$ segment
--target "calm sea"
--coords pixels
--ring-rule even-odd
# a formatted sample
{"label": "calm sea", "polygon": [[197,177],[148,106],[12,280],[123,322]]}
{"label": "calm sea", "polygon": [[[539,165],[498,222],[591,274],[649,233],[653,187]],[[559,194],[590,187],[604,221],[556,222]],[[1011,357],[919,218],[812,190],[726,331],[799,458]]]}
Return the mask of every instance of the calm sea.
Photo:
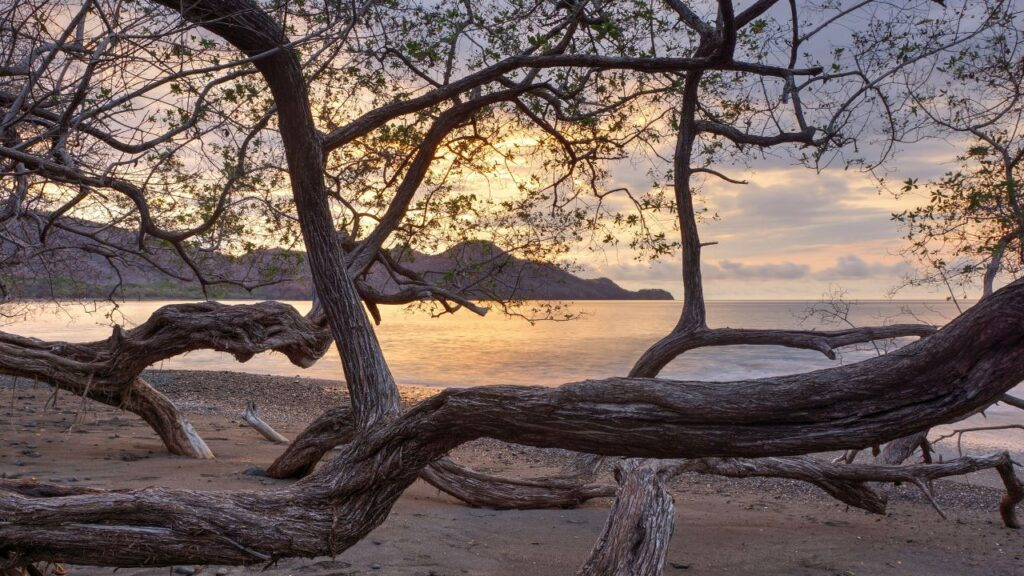
{"label": "calm sea", "polygon": [[[386,356],[399,383],[441,387],[508,384],[553,386],[568,382],[626,374],[641,353],[676,324],[682,303],[675,301],[586,301],[570,305],[584,317],[566,322],[540,322],[533,324],[493,311],[483,318],[464,311],[434,319],[424,313],[393,307],[382,308],[383,322],[376,328]],[[668,378],[717,381],[779,375],[831,367],[877,355],[871,346],[843,350],[840,359],[830,360],[817,352],[760,346],[735,346],[691,351],[670,364],[661,374]],[[841,327],[803,319],[811,301],[722,301],[708,303],[709,325],[721,327],[824,329]],[[199,351],[165,361],[154,368],[244,371],[253,373],[340,379],[342,371],[334,348],[312,368],[302,369],[290,364],[284,354],[263,353],[242,364],[226,353]],[[87,314],[79,305],[39,311],[28,318],[3,326],[3,330],[49,340],[90,341],[107,337],[112,329],[102,313]],[[958,314],[952,302],[912,302],[864,301],[853,304],[849,318],[855,325],[923,321],[942,326]],[[999,404],[989,410],[988,417],[974,416],[956,427],[1001,424],[1024,424],[1024,412]],[[973,434],[970,443],[976,447],[1024,446],[1021,429]],[[172,302],[147,301],[123,303],[117,319],[128,326],[144,321],[156,308]],[[309,308],[310,302],[289,302],[304,314]],[[1016,389],[1024,397],[1024,385]]]}
{"label": "calm sea", "polygon": [[[534,324],[493,311],[483,318],[464,311],[432,319],[428,314],[396,307],[383,307],[383,322],[376,329],[389,363],[399,383],[432,386],[462,386],[508,384],[552,386],[578,380],[625,374],[643,351],[672,328],[678,318],[682,303],[675,301],[586,301],[570,305],[582,318],[565,322],[538,322]],[[691,351],[668,366],[663,373],[664,377],[720,381],[778,375],[830,367],[876,355],[871,346],[845,350],[835,362],[817,352],[765,346],[737,346]],[[801,319],[812,302],[788,301],[725,301],[708,303],[708,324],[719,327],[829,329],[846,327]],[[226,353],[199,351],[165,361],[159,368],[180,369],[229,370],[289,376],[295,375],[339,379],[341,370],[337,352],[333,349],[312,368],[302,369],[292,365],[282,353],[261,354],[242,364]],[[78,305],[40,311],[1,329],[48,340],[89,341],[108,337],[111,329],[102,313],[90,313]],[[856,325],[916,321],[904,312],[911,309],[922,321],[942,325],[958,314],[953,304],[945,302],[871,302],[854,303],[849,319]],[[122,303],[117,320],[128,328],[147,319],[152,312],[170,301],[146,301]],[[289,303],[305,314],[311,305],[307,300]]]}

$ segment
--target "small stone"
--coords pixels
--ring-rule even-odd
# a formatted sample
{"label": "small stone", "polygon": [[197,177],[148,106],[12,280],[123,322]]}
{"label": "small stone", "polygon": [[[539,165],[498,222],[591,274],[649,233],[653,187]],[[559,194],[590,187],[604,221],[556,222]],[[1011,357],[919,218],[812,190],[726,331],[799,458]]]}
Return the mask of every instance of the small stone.
{"label": "small stone", "polygon": [[19,467],[24,466],[24,464],[20,459],[16,459],[13,463],[14,466],[18,466]]}
{"label": "small stone", "polygon": [[263,469],[255,465],[251,465],[242,472],[243,475],[261,477],[265,477],[267,473]]}
{"label": "small stone", "polygon": [[225,567],[220,567],[215,571],[215,575],[218,576],[225,576],[229,573],[229,569]]}
{"label": "small stone", "polygon": [[374,570],[380,570],[382,567],[382,565],[378,563],[374,563],[370,565],[370,568]]}
{"label": "small stone", "polygon": [[686,570],[690,568],[690,565],[688,564],[683,563],[679,562],[671,562],[670,564],[672,568],[679,570]]}
{"label": "small stone", "polygon": [[173,568],[173,573],[188,576],[195,574],[195,568],[191,566],[177,566]]}

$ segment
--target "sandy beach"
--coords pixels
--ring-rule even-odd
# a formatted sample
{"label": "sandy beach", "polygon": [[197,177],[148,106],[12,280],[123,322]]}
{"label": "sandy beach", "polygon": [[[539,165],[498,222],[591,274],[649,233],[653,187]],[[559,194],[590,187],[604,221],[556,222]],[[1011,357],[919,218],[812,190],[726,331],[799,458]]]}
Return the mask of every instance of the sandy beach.
{"label": "sandy beach", "polygon": [[[940,517],[914,487],[897,487],[886,516],[871,515],[835,502],[811,485],[781,480],[739,480],[685,474],[672,483],[678,518],[665,573],[684,575],[1003,575],[1024,574],[1024,532],[1004,529],[995,510],[1001,491],[976,481],[942,481],[936,484],[938,500],[948,519]],[[108,488],[160,486],[206,490],[259,489],[279,482],[252,473],[270,463],[282,450],[242,423],[239,414],[250,398],[256,400],[262,416],[288,437],[293,437],[330,403],[344,401],[341,383],[322,380],[216,372],[150,371],[145,377],[182,408],[217,456],[215,461],[198,461],[168,455],[155,435],[138,417],[61,393],[55,396],[49,386],[5,379],[0,384],[0,475]],[[360,574],[437,575],[482,574],[542,576],[572,574],[587,555],[604,522],[610,499],[599,499],[573,510],[497,511],[468,507],[419,481],[404,494],[385,523],[356,546],[337,557],[282,561],[268,568],[199,566],[121,570],[117,574]],[[556,453],[480,440],[457,450],[455,460],[483,471],[528,477],[558,472],[564,459]],[[410,404],[437,391],[431,388],[403,387],[404,399]],[[70,566],[70,574],[113,574],[111,569]]]}

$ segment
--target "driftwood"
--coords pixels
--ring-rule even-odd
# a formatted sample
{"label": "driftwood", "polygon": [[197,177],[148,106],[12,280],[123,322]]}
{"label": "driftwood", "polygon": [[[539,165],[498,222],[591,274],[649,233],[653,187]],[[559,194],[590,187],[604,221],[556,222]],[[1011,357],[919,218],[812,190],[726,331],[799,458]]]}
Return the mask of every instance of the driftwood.
{"label": "driftwood", "polygon": [[391,506],[422,469],[461,443],[483,437],[531,445],[615,456],[655,458],[763,457],[842,449],[890,440],[973,411],[999,397],[1024,377],[1024,330],[1024,282],[1015,282],[974,307],[935,334],[891,354],[842,367],[791,376],[713,384],[650,379],[617,378],[571,384],[556,388],[500,386],[444,391],[391,420],[366,429],[319,470],[291,487],[260,493],[154,489],[46,497],[20,495],[17,481],[6,481],[0,501],[0,552],[24,562],[59,558],[66,562],[120,566],[189,563],[252,564],[280,557],[335,554],[352,545],[384,520]]}
{"label": "driftwood", "polygon": [[250,401],[247,405],[241,416],[243,420],[268,440],[277,444],[288,444],[289,440],[277,431],[259,416],[255,401]]}
{"label": "driftwood", "polygon": [[169,451],[175,454],[200,458],[212,458],[212,453],[186,419],[169,400],[150,386],[140,376],[143,370],[154,363],[194,350],[209,349],[230,353],[242,363],[256,354],[271,350],[283,353],[297,366],[308,367],[323,355],[330,343],[328,335],[313,322],[301,315],[289,305],[275,302],[230,306],[212,302],[163,306],[145,322],[129,331],[115,326],[112,336],[105,340],[88,343],[49,342],[0,332],[0,372],[43,382],[102,403],[138,414],[156,431]]}

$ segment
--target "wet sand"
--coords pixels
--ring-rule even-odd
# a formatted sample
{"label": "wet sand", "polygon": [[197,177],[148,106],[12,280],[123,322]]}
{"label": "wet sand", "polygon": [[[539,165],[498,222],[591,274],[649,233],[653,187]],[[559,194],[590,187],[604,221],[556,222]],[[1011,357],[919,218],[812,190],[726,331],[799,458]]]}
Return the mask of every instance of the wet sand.
{"label": "wet sand", "polygon": [[[870,515],[833,501],[811,485],[788,481],[759,479],[742,480],[686,475],[673,482],[677,513],[676,532],[671,543],[666,574],[693,575],[1024,575],[1024,533],[1003,528],[995,508],[1002,492],[971,478],[971,484],[954,481],[937,482],[938,501],[949,518],[944,521],[912,487],[898,487],[886,516]],[[0,475],[111,488],[160,486],[215,490],[260,488],[282,482],[251,474],[252,467],[265,467],[282,451],[240,421],[239,414],[249,398],[256,400],[262,416],[288,437],[293,437],[329,403],[343,401],[340,383],[313,379],[260,376],[239,373],[151,371],[146,377],[181,407],[218,457],[212,461],[198,461],[168,455],[154,434],[137,417],[62,393],[54,400],[51,388],[22,380],[13,386],[11,380],[0,381]],[[418,481],[404,494],[385,523],[356,546],[334,558],[282,561],[269,568],[199,566],[121,570],[117,574],[290,574],[334,575],[353,574],[438,575],[483,574],[546,576],[572,574],[587,555],[604,522],[610,499],[599,499],[573,510],[495,511],[468,507]],[[558,471],[563,458],[548,451],[481,441],[460,448],[454,455],[458,461],[488,472],[534,477]],[[402,391],[410,403],[433,393],[436,389],[406,387]],[[69,567],[72,574],[113,574],[109,568]]]}

